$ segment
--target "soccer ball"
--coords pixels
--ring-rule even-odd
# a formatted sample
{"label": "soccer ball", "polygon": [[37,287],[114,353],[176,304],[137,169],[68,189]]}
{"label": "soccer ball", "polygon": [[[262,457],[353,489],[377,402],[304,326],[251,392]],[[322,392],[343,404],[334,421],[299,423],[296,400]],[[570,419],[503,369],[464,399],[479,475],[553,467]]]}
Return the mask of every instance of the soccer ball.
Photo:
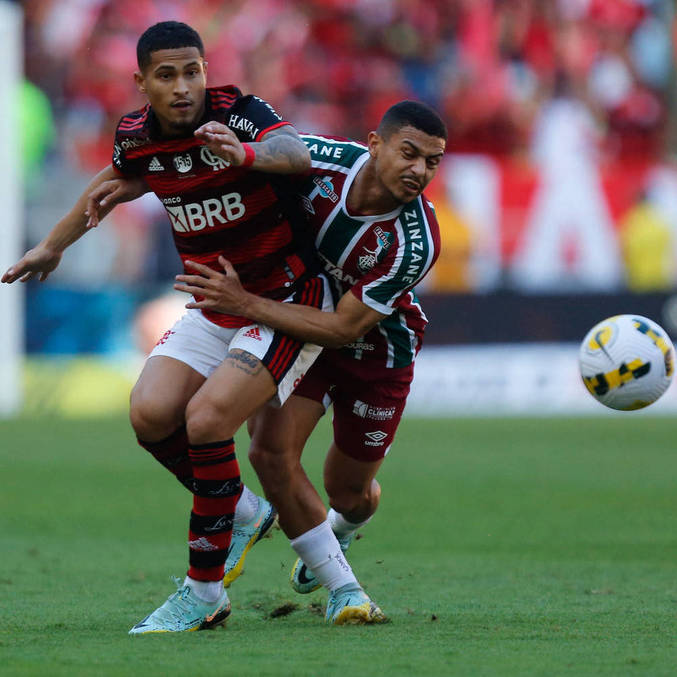
{"label": "soccer ball", "polygon": [[595,399],[610,408],[627,411],[643,408],[656,401],[668,388],[674,374],[674,347],[666,332],[656,323],[642,316],[625,314],[611,317],[594,326],[583,339],[579,354],[580,371],[584,384]]}

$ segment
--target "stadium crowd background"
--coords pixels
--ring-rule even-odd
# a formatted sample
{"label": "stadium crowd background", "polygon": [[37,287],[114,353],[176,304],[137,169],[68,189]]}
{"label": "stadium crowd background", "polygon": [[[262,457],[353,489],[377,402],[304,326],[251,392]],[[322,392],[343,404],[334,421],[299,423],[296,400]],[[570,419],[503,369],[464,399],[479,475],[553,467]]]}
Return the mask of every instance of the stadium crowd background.
{"label": "stadium crowd background", "polygon": [[[426,291],[472,293],[512,288],[532,293],[563,286],[577,291],[670,290],[677,279],[677,178],[671,159],[676,147],[674,38],[677,31],[671,0],[232,0],[29,0],[25,1],[25,82],[22,101],[26,140],[27,246],[35,244],[66,210],[94,172],[110,161],[114,128],[121,114],[144,104],[132,81],[137,37],[149,24],[170,18],[193,24],[205,41],[210,84],[233,83],[268,100],[300,130],[364,138],[390,104],[405,97],[427,101],[442,113],[450,128],[449,158],[431,189],[443,231],[444,253]],[[42,352],[107,352],[129,338],[117,328],[127,325],[143,303],[167,291],[178,267],[161,205],[152,197],[119,209],[100,229],[74,245],[46,285],[29,285],[28,350]],[[583,188],[572,185],[569,192],[588,205],[591,216],[563,216],[563,221],[580,218],[582,230],[561,236],[562,262],[541,275],[532,265],[545,251],[536,246],[521,270],[519,247],[544,176],[587,177]],[[586,263],[585,246],[599,259],[604,237],[585,243],[580,233],[608,229],[612,220],[613,241],[604,255],[617,260],[602,274]],[[593,216],[600,198],[613,218]],[[498,217],[477,212],[491,204]],[[548,128],[560,145],[547,139]],[[572,132],[562,135],[559,122]]]}

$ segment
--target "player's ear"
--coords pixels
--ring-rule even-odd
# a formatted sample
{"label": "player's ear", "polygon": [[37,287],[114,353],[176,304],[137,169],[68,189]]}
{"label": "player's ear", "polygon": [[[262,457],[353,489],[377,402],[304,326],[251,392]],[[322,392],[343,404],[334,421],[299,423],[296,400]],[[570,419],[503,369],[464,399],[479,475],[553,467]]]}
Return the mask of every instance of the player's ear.
{"label": "player's ear", "polygon": [[145,83],[145,79],[143,75],[139,70],[134,73],[134,79],[138,90],[142,93],[146,93]]}
{"label": "player's ear", "polygon": [[378,150],[383,141],[382,137],[375,131],[368,132],[367,143],[370,155],[375,158],[378,153]]}
{"label": "player's ear", "polygon": [[208,62],[205,60],[203,60],[203,71],[206,78],[208,66]]}

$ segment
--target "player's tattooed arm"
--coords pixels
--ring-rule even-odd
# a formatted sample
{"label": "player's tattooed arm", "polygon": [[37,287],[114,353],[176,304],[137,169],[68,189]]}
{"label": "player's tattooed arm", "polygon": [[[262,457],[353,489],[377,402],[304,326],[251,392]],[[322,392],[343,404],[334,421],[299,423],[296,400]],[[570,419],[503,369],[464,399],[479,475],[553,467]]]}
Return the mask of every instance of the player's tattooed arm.
{"label": "player's tattooed arm", "polygon": [[296,174],[308,171],[311,166],[309,151],[294,128],[288,125],[274,129],[264,135],[261,141],[244,145],[230,128],[218,122],[209,122],[197,129],[194,133],[196,137],[203,141],[210,151],[232,165],[238,167],[244,165],[254,170],[282,174]]}
{"label": "player's tattooed arm", "polygon": [[226,360],[232,366],[254,377],[264,369],[262,362],[252,354],[240,349],[232,349],[227,355]]}
{"label": "player's tattooed arm", "polygon": [[281,173],[302,173],[307,171],[311,168],[309,151],[293,127],[287,125],[269,132],[264,136],[262,142],[250,145],[255,149],[256,156],[252,168],[262,171],[269,171]]}

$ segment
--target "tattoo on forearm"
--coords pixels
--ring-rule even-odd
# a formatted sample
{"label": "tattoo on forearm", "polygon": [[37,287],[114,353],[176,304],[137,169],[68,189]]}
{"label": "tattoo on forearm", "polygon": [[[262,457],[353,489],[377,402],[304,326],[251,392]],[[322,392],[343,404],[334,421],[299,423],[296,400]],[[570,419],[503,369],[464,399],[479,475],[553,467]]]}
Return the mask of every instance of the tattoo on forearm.
{"label": "tattoo on forearm", "polygon": [[229,352],[226,359],[231,365],[253,376],[258,374],[264,367],[260,360],[253,355],[243,350],[237,349]]}
{"label": "tattoo on forearm", "polygon": [[281,134],[265,140],[257,150],[256,159],[258,168],[264,170],[269,167],[279,169],[281,164],[287,165],[291,173],[305,171],[308,166],[308,152],[303,142],[297,137],[287,134]]}

